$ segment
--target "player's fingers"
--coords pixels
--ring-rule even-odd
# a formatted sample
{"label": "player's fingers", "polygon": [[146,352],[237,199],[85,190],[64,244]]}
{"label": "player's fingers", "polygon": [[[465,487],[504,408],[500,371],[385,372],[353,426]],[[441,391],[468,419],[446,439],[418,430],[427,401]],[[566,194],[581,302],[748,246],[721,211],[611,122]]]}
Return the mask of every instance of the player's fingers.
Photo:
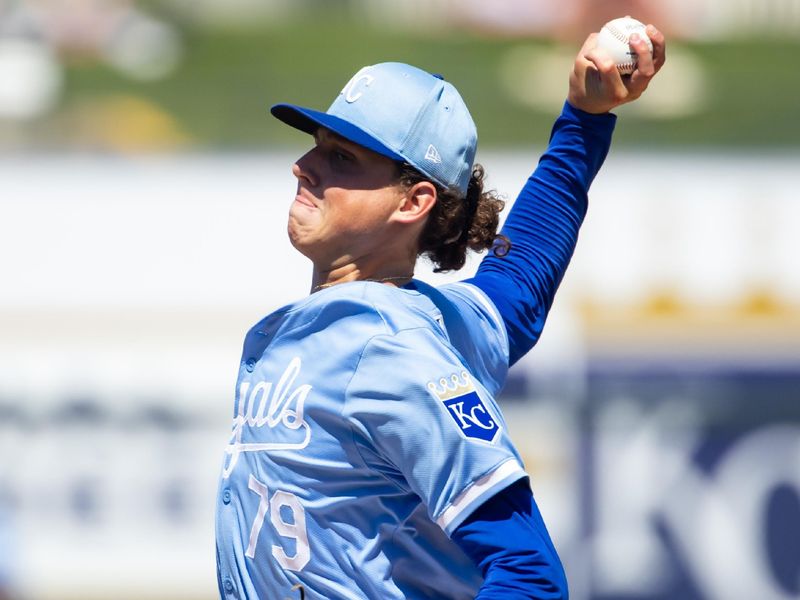
{"label": "player's fingers", "polygon": [[597,72],[603,85],[607,91],[608,99],[616,103],[620,103],[626,100],[629,94],[627,89],[617,68],[614,60],[609,53],[600,48],[594,48],[584,54],[584,58],[589,61]]}
{"label": "player's fingers", "polygon": [[638,34],[635,33],[631,35],[629,44],[631,48],[637,55],[637,70],[644,76],[652,77],[655,73],[654,61],[647,41]]}
{"label": "player's fingers", "polygon": [[614,59],[606,50],[598,47],[594,47],[583,53],[582,58],[589,64],[593,66],[600,73],[607,73],[613,71],[617,71]]}
{"label": "player's fingers", "polygon": [[630,38],[630,43],[631,49],[637,54],[637,65],[628,81],[628,88],[631,95],[631,100],[639,97],[645,90],[656,71],[652,55],[646,40],[634,32]]}
{"label": "player's fingers", "polygon": [[598,33],[591,33],[584,42],[579,52],[579,56],[582,56],[597,46],[597,41]]}
{"label": "player's fingers", "polygon": [[653,45],[653,51],[652,53],[654,65],[656,72],[661,68],[665,61],[666,55],[666,43],[665,36],[656,27],[649,23],[646,28],[647,34]]}
{"label": "player's fingers", "polygon": [[585,57],[584,55],[593,49],[597,47],[597,34],[594,33],[588,36],[577,56],[573,67],[575,74],[582,79],[586,70],[591,64]]}

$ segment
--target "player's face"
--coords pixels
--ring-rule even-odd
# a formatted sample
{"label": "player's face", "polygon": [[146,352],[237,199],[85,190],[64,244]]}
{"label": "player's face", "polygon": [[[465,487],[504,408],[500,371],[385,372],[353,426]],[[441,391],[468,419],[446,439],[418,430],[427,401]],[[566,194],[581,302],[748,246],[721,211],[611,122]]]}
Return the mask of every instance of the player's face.
{"label": "player's face", "polygon": [[387,158],[348,141],[321,127],[315,135],[315,147],[297,160],[292,169],[298,181],[297,193],[289,213],[288,231],[292,244],[317,265],[324,268],[340,266],[366,256],[386,251],[396,233],[396,226],[391,218],[405,194],[397,182],[397,169],[395,163]]}

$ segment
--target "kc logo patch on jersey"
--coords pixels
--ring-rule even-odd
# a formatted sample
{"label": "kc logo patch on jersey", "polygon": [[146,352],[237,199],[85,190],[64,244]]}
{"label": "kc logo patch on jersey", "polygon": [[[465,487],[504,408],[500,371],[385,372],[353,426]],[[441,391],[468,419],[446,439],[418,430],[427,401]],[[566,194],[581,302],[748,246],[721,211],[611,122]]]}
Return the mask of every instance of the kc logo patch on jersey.
{"label": "kc logo patch on jersey", "polygon": [[442,378],[437,382],[428,382],[427,387],[432,394],[443,403],[448,413],[463,434],[469,438],[492,443],[500,430],[500,426],[480,397],[469,375],[465,370],[459,374],[453,374],[447,378]]}

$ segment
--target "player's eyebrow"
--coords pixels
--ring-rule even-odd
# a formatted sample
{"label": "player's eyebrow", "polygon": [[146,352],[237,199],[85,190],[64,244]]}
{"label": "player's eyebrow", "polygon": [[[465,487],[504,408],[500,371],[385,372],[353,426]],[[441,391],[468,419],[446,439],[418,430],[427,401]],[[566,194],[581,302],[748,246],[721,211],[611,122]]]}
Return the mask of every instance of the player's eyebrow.
{"label": "player's eyebrow", "polygon": [[314,139],[317,144],[324,143],[329,143],[337,145],[343,149],[354,152],[361,147],[327,128],[319,127],[314,134]]}
{"label": "player's eyebrow", "polygon": [[367,160],[368,150],[327,129],[321,127],[314,133],[314,139],[317,147],[322,147],[327,151],[334,151],[347,157],[352,161],[359,162]]}

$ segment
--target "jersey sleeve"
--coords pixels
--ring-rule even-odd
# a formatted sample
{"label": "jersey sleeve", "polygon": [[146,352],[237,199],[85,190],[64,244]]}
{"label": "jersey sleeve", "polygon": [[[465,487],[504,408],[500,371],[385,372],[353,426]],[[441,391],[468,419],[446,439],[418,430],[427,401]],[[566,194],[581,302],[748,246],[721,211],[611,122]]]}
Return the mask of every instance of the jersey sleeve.
{"label": "jersey sleeve", "polygon": [[613,114],[591,115],[565,103],[562,113],[554,125],[549,146],[518,196],[501,231],[511,242],[511,252],[501,257],[489,253],[482,262],[475,277],[467,281],[481,289],[493,301],[505,324],[509,339],[509,363],[513,364],[534,346],[539,337],[556,292],[572,256],[582,222],[586,213],[589,187],[604,161],[608,151],[616,119]]}
{"label": "jersey sleeve", "polygon": [[346,393],[344,413],[350,423],[354,444],[367,466],[391,480],[402,490],[416,494],[427,509],[428,516],[449,535],[477,507],[497,492],[526,475],[521,460],[508,435],[506,424],[492,397],[436,332],[424,328],[373,337],[366,346]]}

